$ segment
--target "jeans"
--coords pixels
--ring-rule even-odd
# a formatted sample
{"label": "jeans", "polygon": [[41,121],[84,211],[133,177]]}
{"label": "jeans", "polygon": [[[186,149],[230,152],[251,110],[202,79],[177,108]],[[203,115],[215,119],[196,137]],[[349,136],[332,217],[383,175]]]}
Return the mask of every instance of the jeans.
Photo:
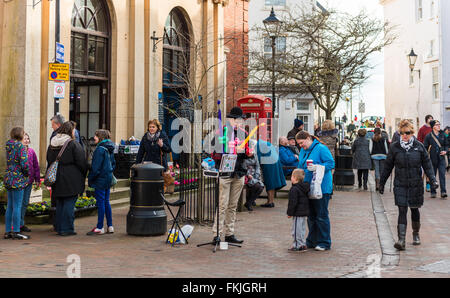
{"label": "jeans", "polygon": [[60,234],[63,233],[73,233],[74,231],[75,205],[78,198],[78,195],[73,197],[55,197],[56,205],[56,232]]}
{"label": "jeans", "polygon": [[30,184],[24,189],[22,205],[21,216],[20,227],[22,227],[26,224],[24,224],[24,220],[28,204],[29,204],[33,184]]}
{"label": "jeans", "polygon": [[[446,193],[446,165],[444,160],[440,160],[438,164],[437,165],[433,164],[434,175],[435,174],[436,175],[437,171],[439,174],[439,186],[441,193],[441,194]],[[436,194],[436,189],[431,188],[431,192],[432,194]]]}
{"label": "jeans", "polygon": [[358,169],[357,171],[358,179],[358,184],[359,186],[362,185],[362,180],[364,181],[364,185],[367,185],[368,181],[368,174],[369,170],[367,169],[362,170]]}
{"label": "jeans", "polygon": [[98,209],[98,221],[97,226],[98,230],[103,228],[104,220],[105,215],[106,215],[107,225],[108,227],[112,226],[112,212],[110,204],[110,189],[104,190],[99,189],[95,189],[95,196]]}
{"label": "jeans", "polygon": [[381,173],[383,172],[384,168],[385,160],[380,160],[372,159],[374,165],[375,171],[375,177],[376,179],[380,179]]}
{"label": "jeans", "polygon": [[305,239],[306,229],[306,225],[307,217],[293,217],[293,221],[292,225],[291,234],[293,237],[293,245],[291,245],[295,248],[299,248],[306,245]]}
{"label": "jeans", "polygon": [[6,212],[5,217],[5,227],[7,233],[12,232],[20,232],[20,226],[21,212],[24,189],[15,189],[13,190],[7,190],[7,197],[8,199]]}
{"label": "jeans", "polygon": [[307,246],[311,248],[318,246],[322,247],[326,249],[331,249],[331,232],[329,216],[328,207],[329,202],[331,195],[329,194],[324,194],[322,199],[309,199],[309,208],[308,225],[309,233],[306,242]]}

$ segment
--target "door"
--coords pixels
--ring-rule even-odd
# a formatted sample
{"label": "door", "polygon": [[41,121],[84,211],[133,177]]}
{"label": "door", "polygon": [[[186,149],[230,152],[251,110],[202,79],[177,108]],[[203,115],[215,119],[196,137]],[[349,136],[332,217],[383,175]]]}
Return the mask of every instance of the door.
{"label": "door", "polygon": [[102,83],[93,83],[89,84],[76,84],[74,88],[74,95],[71,104],[71,119],[74,119],[77,124],[77,128],[80,132],[80,136],[89,139],[94,137],[96,130],[101,129],[107,129],[106,119],[105,98],[105,89]]}

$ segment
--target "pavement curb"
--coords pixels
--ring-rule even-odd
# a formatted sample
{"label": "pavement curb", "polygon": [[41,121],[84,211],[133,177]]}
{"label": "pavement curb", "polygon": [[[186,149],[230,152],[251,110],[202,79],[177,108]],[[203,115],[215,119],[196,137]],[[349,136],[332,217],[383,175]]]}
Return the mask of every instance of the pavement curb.
{"label": "pavement curb", "polygon": [[382,253],[381,265],[386,267],[389,266],[398,266],[400,259],[400,255],[399,251],[394,248],[395,241],[393,237],[389,223],[384,206],[383,202],[379,194],[374,189],[372,182],[370,186],[371,194],[371,198],[373,211],[379,239]]}

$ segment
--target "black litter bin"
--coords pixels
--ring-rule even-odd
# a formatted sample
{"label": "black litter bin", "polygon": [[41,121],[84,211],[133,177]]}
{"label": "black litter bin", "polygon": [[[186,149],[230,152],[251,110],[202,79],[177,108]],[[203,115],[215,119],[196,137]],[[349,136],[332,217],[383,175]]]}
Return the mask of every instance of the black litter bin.
{"label": "black litter bin", "polygon": [[131,171],[130,209],[127,218],[127,232],[129,235],[146,236],[164,235],[167,231],[167,216],[165,212],[163,195],[164,181],[162,176],[164,169],[162,166],[152,163],[145,163],[132,166]]}
{"label": "black litter bin", "polygon": [[351,154],[351,149],[339,148],[338,153],[336,156],[336,165],[333,179],[333,183],[338,186],[350,186],[354,185],[355,178],[354,171],[352,167],[353,156]]}

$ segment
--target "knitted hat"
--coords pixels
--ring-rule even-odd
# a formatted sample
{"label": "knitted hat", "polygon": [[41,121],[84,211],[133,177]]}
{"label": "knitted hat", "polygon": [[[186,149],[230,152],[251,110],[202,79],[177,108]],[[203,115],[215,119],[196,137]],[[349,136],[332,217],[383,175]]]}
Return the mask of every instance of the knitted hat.
{"label": "knitted hat", "polygon": [[297,128],[298,128],[304,124],[302,120],[298,119],[295,119],[294,122],[294,127]]}

